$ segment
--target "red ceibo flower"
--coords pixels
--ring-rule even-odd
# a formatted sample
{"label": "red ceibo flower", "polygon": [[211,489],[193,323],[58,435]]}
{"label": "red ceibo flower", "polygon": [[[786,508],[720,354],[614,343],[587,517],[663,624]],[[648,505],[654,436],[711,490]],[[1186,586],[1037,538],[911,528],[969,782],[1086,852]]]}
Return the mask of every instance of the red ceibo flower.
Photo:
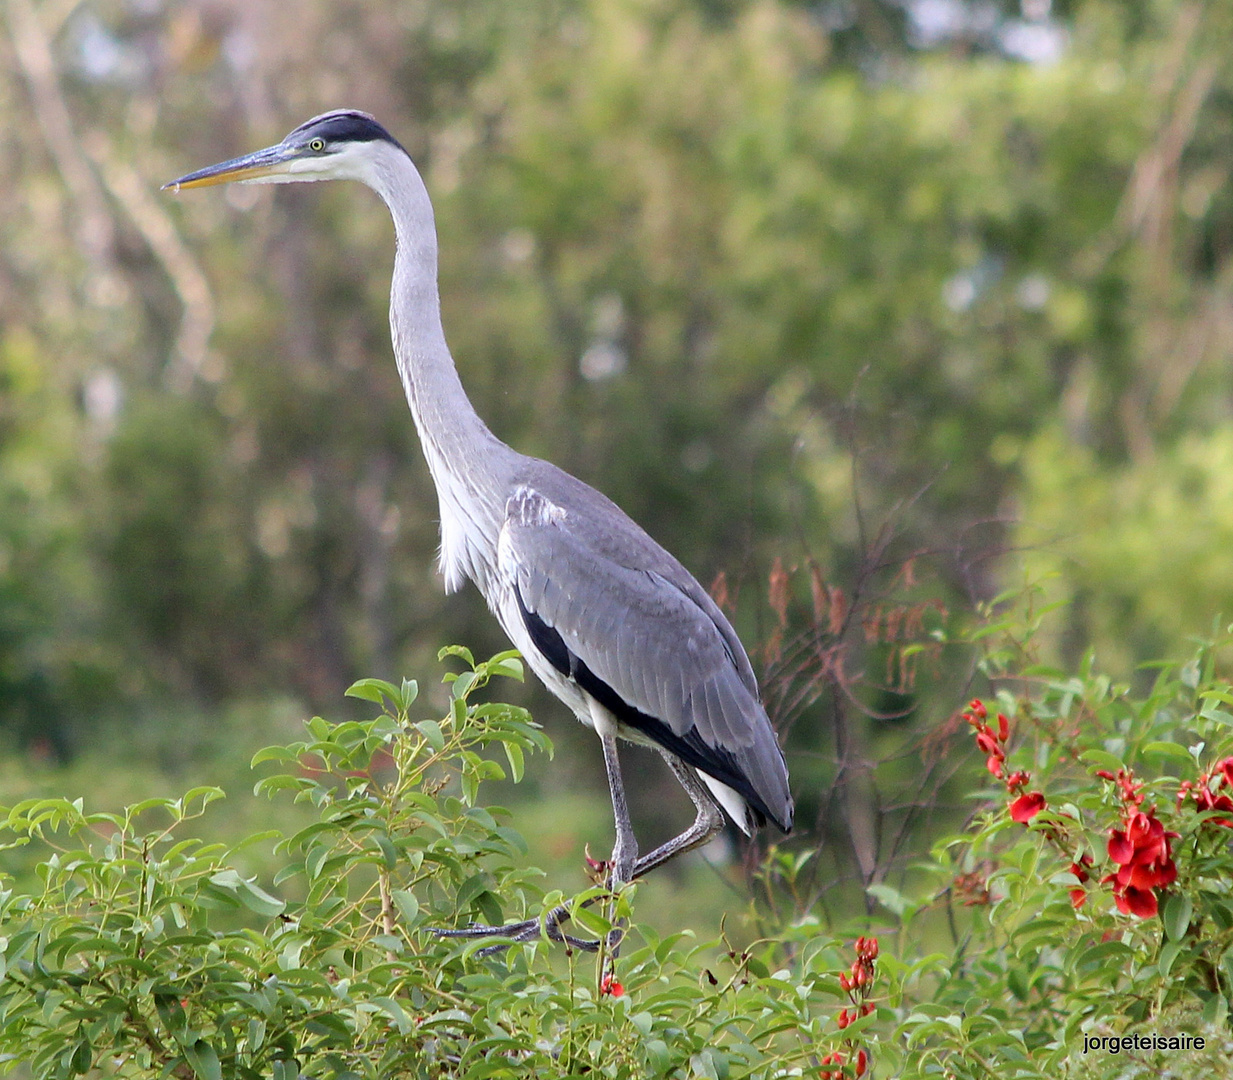
{"label": "red ceibo flower", "polygon": [[1029,792],[1021,795],[1012,802],[1009,807],[1009,814],[1012,820],[1025,824],[1046,807],[1047,801],[1041,792]]}
{"label": "red ceibo flower", "polygon": [[602,978],[600,989],[601,995],[609,995],[615,998],[623,996],[625,991],[623,986],[612,974],[607,974]]}
{"label": "red ceibo flower", "polygon": [[1222,772],[1224,781],[1227,786],[1233,787],[1233,757],[1227,757],[1217,764],[1214,771]]}
{"label": "red ceibo flower", "polygon": [[1177,869],[1170,852],[1170,840],[1180,835],[1165,830],[1152,807],[1147,811],[1129,810],[1123,829],[1111,829],[1107,845],[1109,858],[1118,865],[1118,870],[1102,879],[1102,883],[1112,882],[1115,901],[1119,910],[1143,918],[1155,916],[1158,912],[1158,898],[1154,890],[1164,888],[1176,881]]}

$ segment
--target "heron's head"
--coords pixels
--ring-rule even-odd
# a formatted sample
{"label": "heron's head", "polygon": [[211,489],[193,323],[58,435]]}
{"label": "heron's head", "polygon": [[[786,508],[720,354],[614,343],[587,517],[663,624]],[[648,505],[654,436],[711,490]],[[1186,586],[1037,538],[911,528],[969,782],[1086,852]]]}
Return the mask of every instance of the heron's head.
{"label": "heron's head", "polygon": [[381,155],[392,149],[405,153],[395,139],[368,114],[352,110],[336,110],[316,117],[297,127],[276,145],[190,173],[163,186],[175,190],[233,182],[250,183],[285,183],[337,179],[356,179],[369,182]]}

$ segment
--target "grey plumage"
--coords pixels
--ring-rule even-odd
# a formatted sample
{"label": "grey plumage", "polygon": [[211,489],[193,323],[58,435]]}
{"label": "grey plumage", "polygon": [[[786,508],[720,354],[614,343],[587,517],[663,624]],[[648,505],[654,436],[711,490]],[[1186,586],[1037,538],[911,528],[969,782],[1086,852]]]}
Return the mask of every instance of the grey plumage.
{"label": "grey plumage", "polygon": [[[616,821],[612,879],[617,886],[706,840],[723,824],[717,802],[747,834],[768,818],[784,831],[791,829],[793,810],[784,760],[760,700],[753,670],[737,636],[717,605],[684,568],[606,497],[549,463],[518,454],[495,437],[476,414],[461,385],[441,329],[435,227],[428,192],[406,152],[372,117],[342,109],[307,121],[274,147],[189,174],[167,187],[191,187],[226,182],[278,183],[343,178],[358,179],[378,193],[393,215],[397,242],[390,312],[395,359],[440,501],[441,567],[449,591],[472,579],[536,675],[602,738]],[[630,826],[614,741],[619,737],[653,745],[664,755],[698,810],[690,830],[640,859]],[[526,938],[537,924],[467,930],[464,934],[501,933]],[[555,919],[548,930],[560,938]]]}
{"label": "grey plumage", "polygon": [[[754,674],[737,636],[718,606],[681,565],[604,496],[545,462],[529,461],[520,485],[510,499],[501,538],[504,569],[513,579],[524,610],[558,635],[573,661],[581,663],[618,701],[600,700],[622,723],[621,735],[658,744],[745,798],[755,819],[736,821],[746,831],[767,816],[787,832],[791,825],[792,808],[782,756],[760,703]],[[584,688],[596,697],[595,685],[583,675]]]}

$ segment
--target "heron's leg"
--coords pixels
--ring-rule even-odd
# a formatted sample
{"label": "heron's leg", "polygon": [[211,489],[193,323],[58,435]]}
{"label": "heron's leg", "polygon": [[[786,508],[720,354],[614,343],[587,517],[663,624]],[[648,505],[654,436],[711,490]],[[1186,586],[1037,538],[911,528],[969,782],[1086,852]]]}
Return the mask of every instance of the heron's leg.
{"label": "heron's leg", "polygon": [[[630,820],[627,802],[620,767],[615,733],[610,730],[600,732],[601,741],[613,808],[616,836],[612,853],[609,883],[614,893],[633,879],[637,853],[637,844]],[[624,926],[615,926],[609,936],[609,947],[614,958],[617,954],[624,931]]]}
{"label": "heron's leg", "polygon": [[611,858],[611,885],[615,890],[631,881],[637,855],[637,845],[630,819],[620,767],[615,735],[608,733],[603,733],[601,740],[614,814],[616,835]]}
{"label": "heron's leg", "polygon": [[640,877],[677,856],[700,846],[709,840],[724,827],[724,816],[709,792],[694,770],[671,753],[661,750],[661,754],[693,802],[697,812],[696,820],[688,829],[636,861],[633,868],[633,877]]}
{"label": "heron's leg", "polygon": [[[637,846],[630,819],[620,768],[615,735],[605,731],[600,735],[614,813],[616,837],[611,859],[610,886],[614,891],[631,881],[638,871]],[[559,925],[570,917],[569,905],[559,905],[544,917],[542,927],[539,918],[500,926],[473,925],[465,928],[434,928],[432,932],[441,937],[468,939],[487,937],[504,937],[519,942],[535,940],[542,932],[551,940],[561,942],[584,951],[593,952],[598,950],[600,942],[578,938],[564,933]],[[612,931],[608,942],[612,955],[616,955],[624,929],[619,927]],[[481,951],[481,955],[507,947],[502,943]],[[688,787],[696,805],[701,805]],[[700,787],[696,778],[692,783]]]}

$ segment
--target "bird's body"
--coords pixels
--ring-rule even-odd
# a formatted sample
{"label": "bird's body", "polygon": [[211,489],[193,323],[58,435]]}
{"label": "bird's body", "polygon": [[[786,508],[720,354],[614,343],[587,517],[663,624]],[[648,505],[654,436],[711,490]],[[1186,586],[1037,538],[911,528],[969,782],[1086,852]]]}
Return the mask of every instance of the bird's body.
{"label": "bird's body", "polygon": [[[397,243],[390,309],[393,344],[399,371],[439,499],[441,537],[440,566],[449,592],[472,580],[537,677],[603,740],[618,827],[613,878],[621,884],[713,834],[723,820],[707,802],[715,799],[746,834],[767,818],[788,832],[793,812],[784,760],[758,695],[754,674],[740,641],[719,608],[684,567],[606,497],[550,463],[520,454],[497,439],[479,418],[462,388],[442,330],[437,283],[437,244],[432,208],[426,188],[405,150],[366,114],[338,110],[305,123],[274,148],[191,174],[169,186],[195,186],[232,180],[272,182],[342,178],[360,179],[380,195],[393,215]],[[691,830],[638,861],[615,755],[616,737],[652,745],[663,753],[695,803],[699,816]]]}

